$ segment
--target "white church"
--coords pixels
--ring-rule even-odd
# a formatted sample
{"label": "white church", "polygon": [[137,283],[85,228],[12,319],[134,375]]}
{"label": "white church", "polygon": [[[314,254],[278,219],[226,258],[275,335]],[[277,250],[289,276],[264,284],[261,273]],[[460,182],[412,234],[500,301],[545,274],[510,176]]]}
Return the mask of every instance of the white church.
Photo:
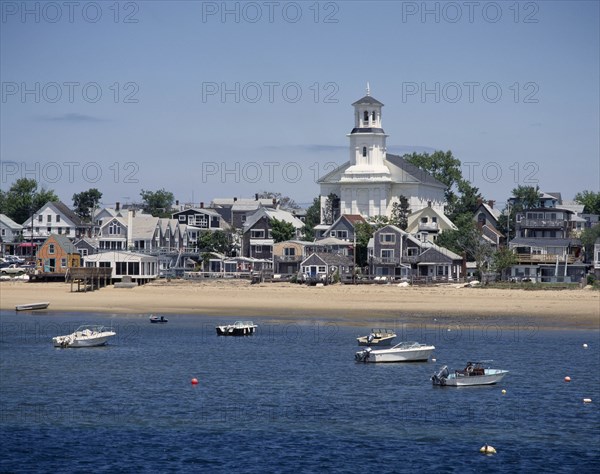
{"label": "white church", "polygon": [[386,153],[386,135],[382,127],[382,110],[383,104],[370,95],[369,87],[367,84],[367,95],[352,104],[354,108],[354,127],[348,136],[350,140],[350,160],[326,175],[319,180],[321,201],[321,223],[325,224],[324,212],[328,196],[334,193],[339,199],[339,208],[333,218],[346,214],[360,215],[366,218],[380,215],[390,217],[393,203],[398,202],[398,197],[402,195],[408,199],[410,208],[413,213],[429,205],[443,214],[445,202],[444,194],[445,186],[426,172],[407,162],[402,157]]}

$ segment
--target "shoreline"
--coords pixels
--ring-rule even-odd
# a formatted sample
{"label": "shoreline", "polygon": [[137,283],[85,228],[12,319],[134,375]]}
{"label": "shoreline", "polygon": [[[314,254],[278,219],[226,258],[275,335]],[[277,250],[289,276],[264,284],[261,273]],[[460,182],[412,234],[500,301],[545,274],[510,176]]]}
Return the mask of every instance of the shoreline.
{"label": "shoreline", "polygon": [[279,321],[333,319],[354,325],[401,321],[411,324],[425,323],[434,321],[451,323],[457,320],[483,326],[493,323],[504,327],[536,324],[547,329],[600,329],[600,292],[588,289],[531,291],[515,289],[459,288],[454,285],[400,288],[395,285],[334,285],[318,287],[284,283],[252,284],[244,280],[214,280],[198,282],[159,280],[149,284],[129,289],[121,289],[110,286],[91,292],[70,293],[70,285],[66,283],[37,283],[0,281],[0,311],[15,311],[15,305],[40,301],[51,301],[47,313],[65,312],[92,312],[122,314],[196,314],[200,317],[268,317]]}

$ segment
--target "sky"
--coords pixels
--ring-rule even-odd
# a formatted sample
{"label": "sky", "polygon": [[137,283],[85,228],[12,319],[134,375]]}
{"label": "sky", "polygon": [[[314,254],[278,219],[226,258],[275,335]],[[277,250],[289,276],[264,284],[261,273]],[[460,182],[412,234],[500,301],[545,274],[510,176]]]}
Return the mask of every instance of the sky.
{"label": "sky", "polygon": [[320,193],[316,180],[349,159],[348,136],[354,123],[352,103],[365,95],[368,81],[371,95],[383,103],[383,124],[389,153],[451,151],[462,163],[463,176],[501,207],[517,185],[539,185],[545,192],[560,192],[567,201],[583,190],[600,191],[600,1],[401,2],[354,1],[314,2],[161,1],[27,2],[2,0],[0,26],[0,159],[0,188],[6,191],[17,178],[33,178],[71,206],[72,194],[96,187],[103,193],[102,204],[139,202],[141,190],[167,189],[182,203],[208,203],[215,197],[251,197],[258,191],[280,192],[300,203],[309,203]]}

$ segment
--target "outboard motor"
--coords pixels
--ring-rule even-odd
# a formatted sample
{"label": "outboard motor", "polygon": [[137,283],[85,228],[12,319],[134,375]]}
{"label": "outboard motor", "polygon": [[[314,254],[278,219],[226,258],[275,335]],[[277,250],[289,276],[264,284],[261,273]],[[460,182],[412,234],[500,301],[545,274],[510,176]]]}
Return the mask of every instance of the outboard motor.
{"label": "outboard motor", "polygon": [[371,349],[367,347],[367,349],[360,351],[355,354],[355,360],[358,362],[367,362],[370,356]]}
{"label": "outboard motor", "polygon": [[434,374],[431,378],[432,381],[434,385],[439,385],[444,386],[446,383],[446,378],[448,377],[449,373],[447,366],[443,366],[438,373]]}
{"label": "outboard motor", "polygon": [[373,340],[375,336],[374,333],[370,333],[367,338],[367,342],[370,344]]}

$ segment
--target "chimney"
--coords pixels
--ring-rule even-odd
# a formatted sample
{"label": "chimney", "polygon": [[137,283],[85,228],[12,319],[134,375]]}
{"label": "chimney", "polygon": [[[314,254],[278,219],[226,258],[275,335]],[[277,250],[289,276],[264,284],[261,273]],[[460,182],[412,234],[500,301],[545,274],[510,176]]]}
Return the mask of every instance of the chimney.
{"label": "chimney", "polygon": [[179,207],[179,200],[176,200],[175,203],[176,206]]}
{"label": "chimney", "polygon": [[200,202],[200,208],[203,209],[204,207],[204,202]]}
{"label": "chimney", "polygon": [[115,209],[117,211],[121,210],[120,209],[120,202],[116,202]]}
{"label": "chimney", "polygon": [[234,203],[237,202],[237,197],[234,197],[233,200]]}
{"label": "chimney", "polygon": [[494,207],[495,201],[493,200],[489,200],[488,203],[489,206],[492,210]]}
{"label": "chimney", "polygon": [[255,200],[258,201],[259,199],[259,195],[257,192],[255,195]]}
{"label": "chimney", "polygon": [[428,201],[428,207],[430,207],[431,209],[432,205],[432,201]]}
{"label": "chimney", "polygon": [[273,207],[277,207],[277,200],[278,199],[274,198],[272,200]]}
{"label": "chimney", "polygon": [[128,250],[132,247],[133,243],[133,219],[135,211],[130,209],[128,210],[127,219],[127,234],[126,251]]}
{"label": "chimney", "polygon": [[481,198],[478,198],[477,201],[477,205],[478,207],[482,205],[483,201]]}

